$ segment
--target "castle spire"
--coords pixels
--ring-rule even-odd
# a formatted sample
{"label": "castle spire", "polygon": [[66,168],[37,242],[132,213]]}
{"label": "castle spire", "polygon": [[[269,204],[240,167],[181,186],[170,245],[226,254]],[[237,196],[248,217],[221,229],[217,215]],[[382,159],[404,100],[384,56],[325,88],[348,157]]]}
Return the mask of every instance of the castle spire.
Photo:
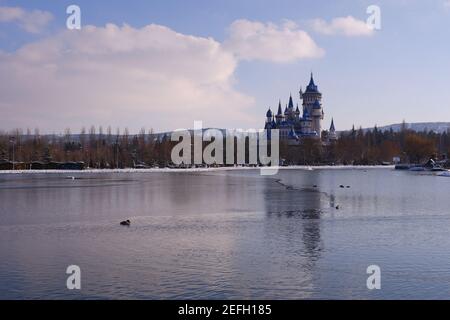
{"label": "castle spire", "polygon": [[332,117],[330,129],[329,131],[331,132],[335,132],[335,129],[334,120]]}
{"label": "castle spire", "polygon": [[318,88],[314,81],[313,74],[311,71],[311,76],[310,81],[307,87],[306,88],[306,93],[312,93],[310,92],[319,93]]}
{"label": "castle spire", "polygon": [[311,72],[310,80],[309,85],[315,86],[313,75],[313,72]]}
{"label": "castle spire", "polygon": [[278,110],[277,115],[282,115],[281,100],[279,100]]}
{"label": "castle spire", "polygon": [[289,109],[293,109],[294,107],[292,96],[292,94],[290,94],[289,102],[288,107]]}

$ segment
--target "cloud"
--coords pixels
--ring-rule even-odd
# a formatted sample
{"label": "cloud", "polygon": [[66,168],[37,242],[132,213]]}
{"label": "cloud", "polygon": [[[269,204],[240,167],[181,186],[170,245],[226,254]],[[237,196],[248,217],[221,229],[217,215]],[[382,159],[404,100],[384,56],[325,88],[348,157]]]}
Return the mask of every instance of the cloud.
{"label": "cloud", "polygon": [[355,36],[370,36],[374,34],[374,30],[368,27],[365,21],[359,20],[351,16],[345,17],[339,17],[332,19],[329,23],[322,19],[314,19],[312,22],[312,26],[315,31],[322,34],[329,35],[340,35],[352,37]]}
{"label": "cloud", "polygon": [[446,0],[443,2],[443,6],[448,9],[450,9],[450,0]]}
{"label": "cloud", "polygon": [[280,26],[272,23],[265,24],[260,22],[245,20],[236,20],[229,28],[229,37],[224,43],[225,48],[236,55],[237,59],[244,60],[258,60],[282,63],[292,62],[300,59],[309,58],[317,58],[323,56],[324,52],[305,31],[299,29],[297,25],[291,21],[287,21]]}
{"label": "cloud", "polygon": [[163,26],[153,24],[137,29],[131,27],[109,24],[104,27],[86,26],[79,30],[65,30],[55,35],[26,45],[11,53],[0,52],[0,108],[2,115],[0,122],[2,128],[38,126],[46,131],[53,130],[61,132],[66,126],[78,131],[83,126],[95,125],[127,127],[135,132],[142,126],[159,130],[192,127],[194,120],[203,120],[205,125],[222,126],[232,123],[243,125],[255,121],[248,111],[254,102],[253,98],[237,91],[234,87],[234,74],[237,64],[235,57],[214,39],[181,34]]}
{"label": "cloud", "polygon": [[53,18],[52,14],[48,12],[39,10],[27,11],[19,7],[10,7],[0,6],[0,23],[17,23],[21,28],[30,33],[39,33],[43,31],[43,30]]}

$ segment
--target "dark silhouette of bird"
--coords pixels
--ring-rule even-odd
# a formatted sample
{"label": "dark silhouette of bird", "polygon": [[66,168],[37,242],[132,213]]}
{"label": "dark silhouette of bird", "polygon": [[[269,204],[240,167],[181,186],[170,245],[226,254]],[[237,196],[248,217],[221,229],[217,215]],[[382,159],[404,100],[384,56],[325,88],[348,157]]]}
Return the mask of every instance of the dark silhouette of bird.
{"label": "dark silhouette of bird", "polygon": [[120,221],[120,225],[125,226],[130,226],[131,223],[130,220],[126,220],[121,222]]}

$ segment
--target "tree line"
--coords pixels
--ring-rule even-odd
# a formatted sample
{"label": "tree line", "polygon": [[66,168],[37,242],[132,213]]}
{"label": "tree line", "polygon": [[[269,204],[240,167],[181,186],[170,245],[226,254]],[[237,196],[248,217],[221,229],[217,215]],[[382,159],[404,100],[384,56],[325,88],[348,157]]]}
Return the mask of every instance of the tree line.
{"label": "tree line", "polygon": [[[399,158],[400,162],[407,163],[422,164],[430,159],[439,160],[445,160],[450,152],[450,133],[446,132],[440,133],[432,131],[417,132],[412,130],[407,129],[404,123],[402,129],[397,132],[393,130],[380,130],[376,127],[370,130],[356,129],[353,127],[350,131],[341,132],[337,141],[328,143],[324,147],[322,142],[313,141],[306,141],[295,148],[285,146],[281,154],[286,157],[287,161],[294,164],[309,164],[378,165],[388,163],[392,163],[394,158]],[[323,140],[327,141],[328,131],[323,131]]]}
{"label": "tree line", "polygon": [[[154,166],[163,167],[171,165],[171,150],[178,142],[170,141],[170,135],[165,135],[156,134],[151,130],[142,129],[138,134],[130,134],[127,129],[122,131],[118,129],[114,131],[109,127],[104,131],[102,127],[96,128],[94,126],[87,130],[83,128],[79,134],[72,134],[68,128],[62,135],[50,134],[40,134],[39,129],[23,131],[19,129],[8,132],[0,131],[0,161],[12,161],[25,163],[40,162],[83,162],[87,168],[127,168],[143,166]],[[392,130],[384,131],[378,129],[366,130],[353,128],[349,131],[341,132],[337,141],[333,142],[328,141],[328,132],[324,130],[322,140],[306,139],[294,144],[280,141],[280,156],[282,163],[290,165],[352,164],[357,165],[372,165],[381,164],[392,161],[394,157],[399,157],[403,163],[422,163],[431,158],[440,159],[450,153],[450,132],[439,133],[430,131],[416,132],[409,130],[404,126],[398,133]],[[209,143],[204,143],[204,147]]]}

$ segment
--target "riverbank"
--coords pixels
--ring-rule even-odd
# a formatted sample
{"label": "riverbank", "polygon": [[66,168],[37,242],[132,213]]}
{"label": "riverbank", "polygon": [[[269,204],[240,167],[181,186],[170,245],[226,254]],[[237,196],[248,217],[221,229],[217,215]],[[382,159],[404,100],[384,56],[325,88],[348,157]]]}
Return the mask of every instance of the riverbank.
{"label": "riverbank", "polygon": [[[95,169],[73,170],[6,170],[0,171],[0,175],[3,174],[52,174],[56,173],[77,174],[102,173],[131,173],[174,172],[199,172],[220,171],[243,170],[258,170],[262,168],[268,168],[266,167],[218,167],[214,168],[160,168],[138,169],[133,168],[117,169]],[[311,170],[334,169],[352,169],[354,170],[359,169],[363,170],[372,169],[394,169],[394,166],[356,166],[350,165],[348,166],[293,166],[273,167],[273,169],[284,170]]]}

